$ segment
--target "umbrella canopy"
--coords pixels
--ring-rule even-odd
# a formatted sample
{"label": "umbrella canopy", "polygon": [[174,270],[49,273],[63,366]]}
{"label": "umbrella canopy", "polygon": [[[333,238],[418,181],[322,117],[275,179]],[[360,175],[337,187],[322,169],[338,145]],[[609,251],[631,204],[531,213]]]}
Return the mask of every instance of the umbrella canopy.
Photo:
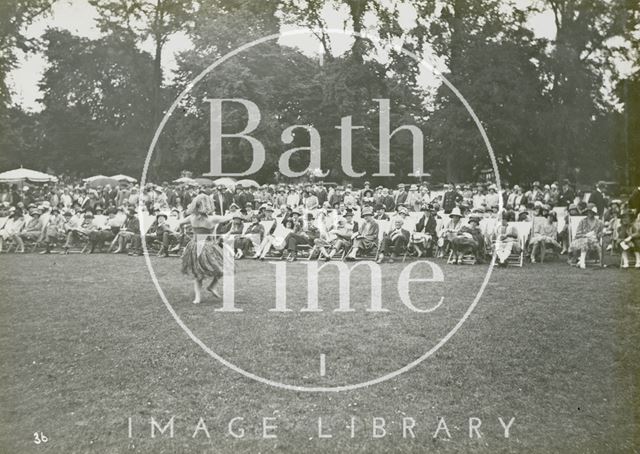
{"label": "umbrella canopy", "polygon": [[194,180],[198,185],[203,186],[211,186],[214,184],[213,180],[207,178],[201,177],[199,178],[195,178]]}
{"label": "umbrella canopy", "polygon": [[86,179],[85,182],[88,186],[94,188],[103,187],[109,185],[113,187],[117,187],[119,185],[119,181],[113,178],[104,176],[100,177],[91,177],[90,179]]}
{"label": "umbrella canopy", "polygon": [[186,177],[182,177],[175,180],[174,179],[174,183],[190,185],[197,185],[197,183],[194,179]]}
{"label": "umbrella canopy", "polygon": [[235,180],[231,178],[227,177],[222,177],[213,181],[213,183],[217,186],[219,186],[234,187],[236,184]]}
{"label": "umbrella canopy", "polygon": [[126,175],[120,174],[110,177],[112,178],[119,181],[123,181],[131,183],[133,183],[137,182],[137,179],[134,178]]}
{"label": "umbrella canopy", "polygon": [[19,183],[27,181],[30,182],[56,182],[58,181],[57,177],[41,172],[28,169],[20,168],[1,173],[0,174],[0,183]]}
{"label": "umbrella canopy", "polygon": [[261,186],[255,181],[250,179],[243,179],[236,182],[236,185],[244,187],[257,187]]}
{"label": "umbrella canopy", "polygon": [[103,175],[97,175],[95,176],[94,176],[86,178],[83,179],[84,182],[89,183],[96,180],[104,178],[111,178]]}

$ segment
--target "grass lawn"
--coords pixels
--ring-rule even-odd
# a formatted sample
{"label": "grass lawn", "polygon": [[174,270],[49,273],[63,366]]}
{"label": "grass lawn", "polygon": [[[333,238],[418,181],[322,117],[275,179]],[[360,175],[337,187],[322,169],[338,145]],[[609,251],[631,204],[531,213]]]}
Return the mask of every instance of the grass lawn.
{"label": "grass lawn", "polygon": [[[613,268],[581,270],[558,263],[495,270],[477,307],[455,336],[431,357],[398,378],[359,390],[323,394],[287,391],[250,380],[218,363],[188,338],[164,306],[151,281],[142,257],[99,255],[0,255],[0,347],[2,392],[0,434],[0,453],[53,452],[57,453],[308,452],[521,452],[596,453],[639,452],[640,444],[640,271]],[[199,306],[192,305],[191,281],[179,273],[179,260],[151,258],[165,294],[182,320],[210,348],[236,365],[269,379],[304,386],[336,386],[369,380],[396,370],[425,353],[457,323],[478,290],[487,266],[443,266],[445,283],[411,284],[411,301],[419,308],[431,307],[444,294],[444,304],[429,314],[413,312],[398,298],[397,280],[404,264],[383,265],[382,300],[386,313],[365,312],[370,300],[368,274],[363,266],[354,271],[351,287],[353,312],[339,313],[336,270],[322,271],[319,304],[323,312],[300,312],[307,303],[306,268],[304,263],[287,264],[287,304],[292,312],[271,312],[275,299],[275,266],[246,260],[237,265],[235,302],[241,313],[215,312],[221,303],[210,298]],[[150,418],[166,424],[174,416],[174,439],[162,434],[150,437]],[[469,418],[480,418],[482,438],[469,438]],[[263,439],[263,417],[275,426],[276,439]],[[210,437],[191,437],[200,417],[206,424]],[[386,437],[374,438],[372,425],[384,418]],[[243,438],[230,437],[226,426],[235,417],[235,430],[245,429]],[[410,425],[409,418],[415,422],[414,437],[403,436],[403,423]],[[440,417],[445,420],[450,439],[443,430],[433,439]],[[506,422],[515,417],[507,440],[499,418]],[[34,431],[45,434],[48,443],[34,444]],[[318,437],[318,418],[332,438]],[[320,375],[320,355],[326,355],[326,374]],[[128,417],[132,422],[132,437],[128,438]]]}

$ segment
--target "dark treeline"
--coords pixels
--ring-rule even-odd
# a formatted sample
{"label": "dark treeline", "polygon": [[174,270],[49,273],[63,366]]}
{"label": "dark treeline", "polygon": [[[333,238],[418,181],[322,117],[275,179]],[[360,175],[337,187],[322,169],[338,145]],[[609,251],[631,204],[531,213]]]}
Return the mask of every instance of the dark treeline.
{"label": "dark treeline", "polygon": [[[446,76],[471,104],[490,137],[503,178],[512,183],[567,178],[582,184],[601,179],[632,185],[640,184],[640,70],[638,63],[640,6],[635,0],[540,0],[525,10],[508,7],[509,2],[494,0],[408,0],[419,16],[411,29],[401,27],[398,6],[387,7],[374,0],[210,0],[89,0],[98,12],[102,38],[93,40],[49,28],[39,41],[25,38],[25,26],[50,10],[52,0],[7,0],[0,3],[0,170],[23,166],[60,173],[83,175],[123,173],[139,176],[154,129],[183,86],[217,58],[246,42],[278,31],[284,23],[313,27],[325,50],[323,62],[271,40],[233,58],[198,84],[168,123],[153,160],[151,176],[156,179],[176,178],[182,169],[201,174],[209,170],[209,118],[206,97],[242,97],[258,104],[263,118],[255,133],[267,150],[266,164],[253,178],[271,182],[281,154],[290,148],[308,146],[310,134],[298,129],[291,144],[282,143],[280,134],[292,124],[313,124],[322,137],[322,169],[331,172],[328,179],[341,181],[339,119],[351,114],[354,124],[366,127],[353,132],[354,169],[372,174],[378,169],[377,98],[391,99],[391,127],[413,123],[424,131],[426,169],[435,181],[471,181],[491,166],[479,133],[463,106],[444,84],[433,97],[427,97],[419,82],[418,66],[409,57],[392,50],[386,59],[377,58],[376,44],[364,39],[354,38],[347,53],[335,58],[320,10],[328,4],[348,14],[347,29],[361,32],[373,16],[380,37],[393,43],[401,37],[404,48],[419,55],[429,47],[446,63]],[[15,65],[16,49],[42,52],[49,63],[40,82],[42,111],[26,112],[12,102],[6,84],[6,75]],[[162,49],[175,33],[187,33],[194,47],[178,55],[177,76],[168,84],[162,70]],[[403,182],[412,166],[411,135],[402,132],[392,140],[392,169]],[[224,170],[245,170],[251,155],[246,141],[225,141]],[[553,41],[536,37],[527,20],[542,9],[552,15],[557,32]],[[231,109],[224,119],[223,130],[240,131],[247,122],[243,111]],[[623,80],[616,70],[620,61],[635,63],[633,75]],[[308,165],[302,152],[291,161],[300,170]],[[142,43],[152,43],[152,52],[141,51]]]}

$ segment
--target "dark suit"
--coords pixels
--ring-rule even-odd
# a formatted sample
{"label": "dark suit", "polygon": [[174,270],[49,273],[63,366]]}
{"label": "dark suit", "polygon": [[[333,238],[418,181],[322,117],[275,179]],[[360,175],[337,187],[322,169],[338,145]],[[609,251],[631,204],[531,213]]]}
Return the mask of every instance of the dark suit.
{"label": "dark suit", "polygon": [[327,193],[326,189],[322,188],[315,192],[315,194],[318,199],[319,206],[322,206],[327,200],[328,193]]}
{"label": "dark suit", "polygon": [[334,207],[336,203],[340,204],[343,200],[343,196],[342,193],[334,192],[329,199],[329,205],[330,203],[331,207]]}
{"label": "dark suit", "polygon": [[635,210],[637,214],[638,213],[640,212],[640,187],[636,187],[632,193],[630,197],[628,202],[629,208]]}
{"label": "dark suit", "polygon": [[404,192],[398,193],[396,194],[394,198],[394,205],[396,206],[400,204],[404,204],[406,201],[408,194],[406,191],[402,191]]}
{"label": "dark suit", "polygon": [[405,250],[410,238],[410,232],[403,228],[395,229],[388,233],[384,235],[382,246],[382,252],[385,253],[391,252],[394,255],[398,255],[402,254]]}
{"label": "dark suit", "polygon": [[589,198],[589,203],[593,203],[596,207],[598,211],[598,215],[602,217],[606,204],[606,199],[603,193],[596,189],[594,192],[592,192]]}
{"label": "dark suit", "polygon": [[575,195],[575,193],[571,187],[570,186],[567,190],[562,192],[559,199],[559,206],[567,206],[574,203]]}
{"label": "dark suit", "polygon": [[451,191],[448,191],[443,194],[443,200],[442,207],[445,213],[448,214],[455,208],[456,204],[463,200],[463,196],[454,190]]}
{"label": "dark suit", "polygon": [[214,203],[215,213],[219,215],[224,215],[228,209],[232,202],[232,197],[231,193],[227,192],[222,193],[218,192],[214,194],[213,193],[212,198]]}
{"label": "dark suit", "polygon": [[394,211],[395,207],[395,203],[393,197],[389,195],[381,197],[381,202],[384,207],[385,207],[385,211],[388,212]]}
{"label": "dark suit", "polygon": [[435,238],[436,234],[437,222],[433,215],[429,216],[429,218],[427,221],[424,214],[420,219],[416,225],[415,232],[426,233],[430,235]]}

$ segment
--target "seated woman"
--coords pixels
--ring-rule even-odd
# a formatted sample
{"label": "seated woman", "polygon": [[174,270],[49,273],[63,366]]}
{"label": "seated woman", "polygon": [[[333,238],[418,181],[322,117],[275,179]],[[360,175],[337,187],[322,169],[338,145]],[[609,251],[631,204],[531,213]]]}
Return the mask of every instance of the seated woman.
{"label": "seated woman", "polygon": [[17,243],[17,253],[24,253],[24,241],[37,241],[41,237],[44,226],[41,217],[41,210],[36,209],[31,212],[31,219],[27,223],[22,231],[14,237]]}
{"label": "seated woman", "polygon": [[557,228],[555,212],[552,211],[547,213],[546,222],[536,224],[530,243],[531,248],[532,248],[530,257],[531,259],[531,263],[536,263],[536,257],[539,249],[540,251],[540,259],[543,263],[547,247],[557,248],[560,249],[561,247],[557,240]]}
{"label": "seated woman", "polygon": [[492,236],[492,241],[495,242],[494,246],[496,255],[498,260],[498,266],[506,267],[508,263],[507,260],[512,253],[520,253],[520,246],[518,238],[518,232],[515,226],[509,224],[512,220],[514,216],[509,212],[502,212],[501,220]]}
{"label": "seated woman", "polygon": [[453,264],[461,264],[462,262],[460,255],[469,252],[475,256],[476,262],[480,263],[481,257],[480,251],[484,250],[484,239],[481,231],[479,227],[480,219],[475,216],[469,217],[469,224],[461,227],[455,236],[451,240],[451,245],[453,256]]}
{"label": "seated woman", "polygon": [[339,218],[336,222],[336,226],[329,231],[329,239],[328,252],[323,248],[320,249],[320,254],[328,261],[332,259],[337,253],[348,251],[351,247],[353,234],[357,231],[357,225],[353,221],[353,214],[348,212],[346,218]]}
{"label": "seated woman", "polygon": [[[135,208],[130,208],[121,229],[120,229],[116,238],[118,246],[117,249],[113,252],[114,254],[125,253],[127,252],[127,244],[130,243],[135,235],[139,235],[140,231],[140,225],[137,213]],[[132,254],[141,255],[141,251],[132,251]]]}
{"label": "seated woman", "polygon": [[624,212],[621,219],[621,224],[618,230],[619,245],[621,250],[622,262],[621,267],[625,269],[629,267],[629,253],[633,251],[635,258],[635,268],[640,270],[640,212],[636,218],[635,222],[631,223],[631,216],[629,212]]}
{"label": "seated woman", "polygon": [[[237,252],[234,248],[236,238],[243,234],[244,228],[244,215],[239,211],[233,213],[229,213],[231,218],[231,222],[227,221],[228,229],[225,229],[226,231],[220,238],[221,245],[226,245],[234,250],[234,256]],[[226,226],[223,223],[221,227]]]}
{"label": "seated woman", "polygon": [[363,250],[368,251],[374,248],[378,245],[379,227],[377,223],[373,218],[373,209],[370,207],[365,207],[362,211],[362,216],[364,220],[357,233],[353,234],[353,244],[349,253],[344,259],[351,261],[355,260],[359,251]]}
{"label": "seated woman", "polygon": [[440,237],[438,241],[438,245],[441,249],[439,256],[441,257],[448,253],[451,248],[451,242],[457,235],[463,224],[461,220],[462,216],[460,209],[456,206],[449,215],[450,219],[448,224],[444,228],[440,235]]}
{"label": "seated woman", "polygon": [[94,218],[92,211],[86,211],[83,216],[83,220],[80,226],[74,225],[68,227],[66,241],[64,245],[62,254],[68,254],[70,249],[76,242],[81,241],[88,240],[90,233],[98,228],[93,224]]}
{"label": "seated woman", "polygon": [[265,233],[264,227],[260,222],[260,218],[258,212],[253,212],[251,219],[251,223],[243,233],[235,238],[234,243],[235,258],[240,259],[246,255],[250,254],[252,249],[257,250],[264,239]]}
{"label": "seated woman", "polygon": [[54,244],[58,243],[64,236],[65,229],[64,228],[65,219],[60,214],[59,209],[54,207],[51,211],[51,214],[48,221],[43,230],[43,238],[45,246],[45,250],[40,253],[42,254],[49,254]]}
{"label": "seated woman", "polygon": [[15,208],[10,215],[4,226],[0,231],[0,252],[2,251],[4,242],[11,239],[17,242],[17,237],[20,233],[25,225],[25,221],[22,209],[20,208]]}
{"label": "seated woman", "polygon": [[411,235],[410,243],[417,253],[418,258],[424,255],[426,257],[432,257],[433,255],[434,242],[437,237],[436,229],[437,227],[437,223],[435,214],[433,210],[433,205],[430,204],[421,206],[424,213],[416,225],[415,230]]}
{"label": "seated woman", "polygon": [[272,249],[279,251],[283,251],[286,245],[286,238],[289,233],[293,231],[295,224],[293,218],[288,218],[282,225],[274,224],[269,234],[264,237],[263,240],[257,249],[254,257],[263,260]]}
{"label": "seated woman", "polygon": [[[577,266],[582,269],[586,268],[586,257],[588,252],[595,251],[599,254],[601,253],[600,241],[603,229],[603,222],[596,218],[597,212],[597,208],[593,206],[586,211],[586,217],[579,222],[575,237],[570,247],[570,251],[575,261],[577,257]],[[571,257],[567,263],[573,264]]]}
{"label": "seated woman", "polygon": [[609,207],[605,209],[602,218],[604,226],[603,231],[603,246],[606,250],[610,250],[619,243],[618,241],[618,233],[620,222],[620,215],[622,203],[620,199],[615,199],[610,202]]}
{"label": "seated woman", "polygon": [[297,256],[299,245],[313,245],[315,240],[319,237],[319,231],[313,222],[314,220],[313,216],[310,212],[306,222],[299,222],[294,225],[294,230],[288,234],[285,239],[286,245],[281,258],[286,259],[290,262],[297,261]]}
{"label": "seated woman", "polygon": [[317,230],[317,237],[313,241],[313,246],[309,254],[309,259],[319,258],[326,258],[328,254],[327,248],[330,248],[335,238],[330,232],[332,224],[332,218],[330,215],[330,209],[329,204],[325,202],[322,209],[318,210],[318,214],[315,223]]}
{"label": "seated woman", "polygon": [[118,233],[122,224],[122,219],[117,216],[118,212],[115,208],[108,209],[108,216],[103,225],[98,225],[96,230],[91,231],[89,234],[89,238],[90,248],[89,253],[95,253],[96,246],[101,253],[104,243],[111,243]]}
{"label": "seated woman", "polygon": [[573,216],[579,216],[579,212],[576,204],[570,204],[567,209],[567,211],[564,220],[565,220],[563,229],[558,234],[558,240],[561,245],[562,249],[560,252],[561,256],[567,253],[569,249],[569,239],[570,217]]}

